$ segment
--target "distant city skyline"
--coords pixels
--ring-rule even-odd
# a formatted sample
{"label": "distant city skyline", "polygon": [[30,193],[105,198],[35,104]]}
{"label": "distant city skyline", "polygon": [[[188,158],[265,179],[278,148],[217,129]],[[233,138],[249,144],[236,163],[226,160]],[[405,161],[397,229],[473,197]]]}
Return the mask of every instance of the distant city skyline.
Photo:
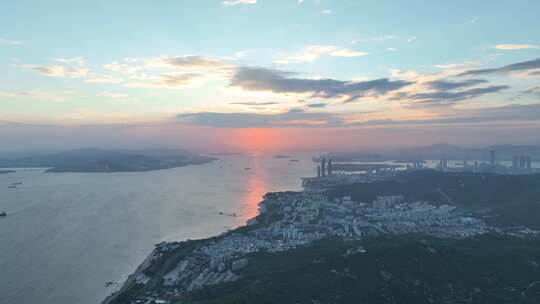
{"label": "distant city skyline", "polygon": [[22,0],[3,4],[0,21],[0,136],[3,149],[41,149],[86,147],[146,147],[153,146],[220,151],[353,150],[425,145],[442,142],[462,145],[515,144],[540,144],[540,26],[538,1],[521,1],[510,4],[506,1],[386,1],[308,0],[96,1],[84,4],[67,1],[42,2]]}

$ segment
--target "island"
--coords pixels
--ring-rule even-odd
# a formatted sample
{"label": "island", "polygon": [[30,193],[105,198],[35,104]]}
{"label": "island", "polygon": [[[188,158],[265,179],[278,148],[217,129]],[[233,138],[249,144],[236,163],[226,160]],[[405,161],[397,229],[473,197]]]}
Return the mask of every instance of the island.
{"label": "island", "polygon": [[139,172],[166,169],[191,165],[203,164],[215,160],[215,158],[200,155],[180,150],[159,149],[149,150],[108,150],[89,148],[68,151],[52,154],[30,156],[22,158],[5,160],[0,160],[0,167],[18,167],[22,168],[33,167],[38,167],[47,168],[46,172],[52,173],[73,172],[86,172],[99,173],[122,172]]}
{"label": "island", "polygon": [[394,176],[375,181],[338,185],[325,189],[308,188],[302,191],[267,193],[259,205],[259,214],[244,226],[207,239],[160,243],[117,292],[104,300],[103,304],[138,303],[398,303],[538,303],[540,296],[540,223],[536,215],[540,214],[540,174],[510,175],[451,173],[427,170],[397,172]]}
{"label": "island", "polygon": [[14,173],[17,171],[13,170],[0,170],[0,174],[5,174]]}
{"label": "island", "polygon": [[281,159],[287,159],[292,157],[289,155],[281,154],[277,154],[273,156],[274,158]]}

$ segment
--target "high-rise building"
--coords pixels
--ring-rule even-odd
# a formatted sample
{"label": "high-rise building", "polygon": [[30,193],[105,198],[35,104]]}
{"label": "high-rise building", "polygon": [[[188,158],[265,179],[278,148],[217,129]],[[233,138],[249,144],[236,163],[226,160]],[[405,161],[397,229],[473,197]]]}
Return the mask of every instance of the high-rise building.
{"label": "high-rise building", "polygon": [[439,163],[439,167],[442,169],[446,169],[448,168],[448,164],[446,159],[441,159]]}
{"label": "high-rise building", "polygon": [[318,163],[317,168],[317,177],[321,177],[321,167]]}
{"label": "high-rise building", "polygon": [[490,164],[491,166],[495,166],[495,152],[496,151],[492,150],[490,152]]}
{"label": "high-rise building", "polygon": [[332,165],[332,160],[333,159],[329,158],[327,166],[328,175],[332,175],[333,166]]}
{"label": "high-rise building", "polygon": [[513,156],[512,167],[512,168],[517,169],[519,166],[519,157],[517,156]]}
{"label": "high-rise building", "polygon": [[326,176],[326,160],[327,159],[323,158],[321,160],[321,173],[322,177]]}
{"label": "high-rise building", "polygon": [[519,167],[521,168],[525,168],[526,166],[526,157],[524,156],[520,156],[519,159]]}
{"label": "high-rise building", "polygon": [[526,159],[526,168],[528,169],[532,169],[532,161],[530,156],[527,156]]}

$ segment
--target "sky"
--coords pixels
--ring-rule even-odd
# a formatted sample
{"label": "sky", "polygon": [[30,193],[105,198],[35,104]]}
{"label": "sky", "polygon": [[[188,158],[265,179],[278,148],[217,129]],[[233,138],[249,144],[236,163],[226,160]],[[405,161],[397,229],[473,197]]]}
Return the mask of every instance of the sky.
{"label": "sky", "polygon": [[61,149],[91,146],[108,147],[175,147],[217,151],[256,150],[272,151],[321,149],[336,150],[374,149],[421,145],[443,142],[464,145],[485,145],[499,143],[540,144],[540,34],[540,1],[442,1],[268,0],[50,1],[3,1],[0,21],[0,149]]}

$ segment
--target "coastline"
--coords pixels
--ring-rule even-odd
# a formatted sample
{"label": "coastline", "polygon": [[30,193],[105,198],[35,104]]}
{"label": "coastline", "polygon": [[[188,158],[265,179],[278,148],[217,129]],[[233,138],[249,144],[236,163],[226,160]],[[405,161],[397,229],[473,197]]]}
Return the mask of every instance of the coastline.
{"label": "coastline", "polygon": [[257,215],[247,220],[247,222],[233,229],[228,230],[218,235],[208,237],[201,239],[191,240],[191,239],[180,241],[156,243],[154,248],[146,258],[139,264],[134,272],[128,275],[127,279],[123,282],[121,288],[113,292],[103,300],[100,304],[112,304],[117,302],[122,297],[129,293],[131,289],[141,282],[137,280],[144,276],[144,271],[148,269],[152,264],[153,261],[157,259],[169,259],[163,257],[163,252],[170,251],[169,247],[177,251],[193,251],[205,245],[206,244],[223,238],[239,232],[244,233],[244,230],[252,226],[261,215],[259,212]]}
{"label": "coastline", "polygon": [[146,172],[164,170],[184,167],[189,166],[200,165],[209,163],[217,160],[217,158],[210,158],[203,160],[199,161],[173,165],[160,167],[150,168],[124,168],[120,169],[102,168],[88,169],[55,167],[46,169],[44,172],[47,173],[127,173]]}
{"label": "coastline", "polygon": [[[190,297],[202,290],[234,285],[236,281],[245,283],[245,271],[251,272],[263,263],[257,256],[287,256],[303,248],[307,248],[324,240],[338,239],[360,245],[357,249],[350,247],[352,253],[364,253],[361,241],[384,236],[401,237],[418,236],[443,240],[453,240],[474,239],[482,236],[537,237],[540,232],[526,227],[508,227],[495,223],[489,223],[466,207],[465,201],[450,204],[441,194],[437,184],[432,184],[433,190],[425,189],[422,179],[433,180],[438,176],[448,192],[455,183],[463,178],[471,178],[477,181],[485,181],[482,176],[459,175],[420,171],[415,174],[404,174],[400,180],[414,186],[412,193],[402,189],[404,195],[381,195],[382,188],[393,185],[393,177],[384,176],[383,180],[376,183],[365,183],[353,188],[348,185],[326,192],[309,190],[273,192],[266,193],[258,205],[258,214],[244,225],[210,238],[158,244],[152,252],[130,277],[118,292],[106,299],[105,304],[135,303],[148,300],[162,303],[179,303],[177,297]],[[423,201],[413,198],[419,196],[414,191],[438,193],[436,197]],[[491,183],[487,182],[480,189],[489,193]],[[490,179],[500,181],[500,177],[493,175]],[[458,199],[459,192],[452,195]],[[515,183],[521,179],[515,176]]]}

